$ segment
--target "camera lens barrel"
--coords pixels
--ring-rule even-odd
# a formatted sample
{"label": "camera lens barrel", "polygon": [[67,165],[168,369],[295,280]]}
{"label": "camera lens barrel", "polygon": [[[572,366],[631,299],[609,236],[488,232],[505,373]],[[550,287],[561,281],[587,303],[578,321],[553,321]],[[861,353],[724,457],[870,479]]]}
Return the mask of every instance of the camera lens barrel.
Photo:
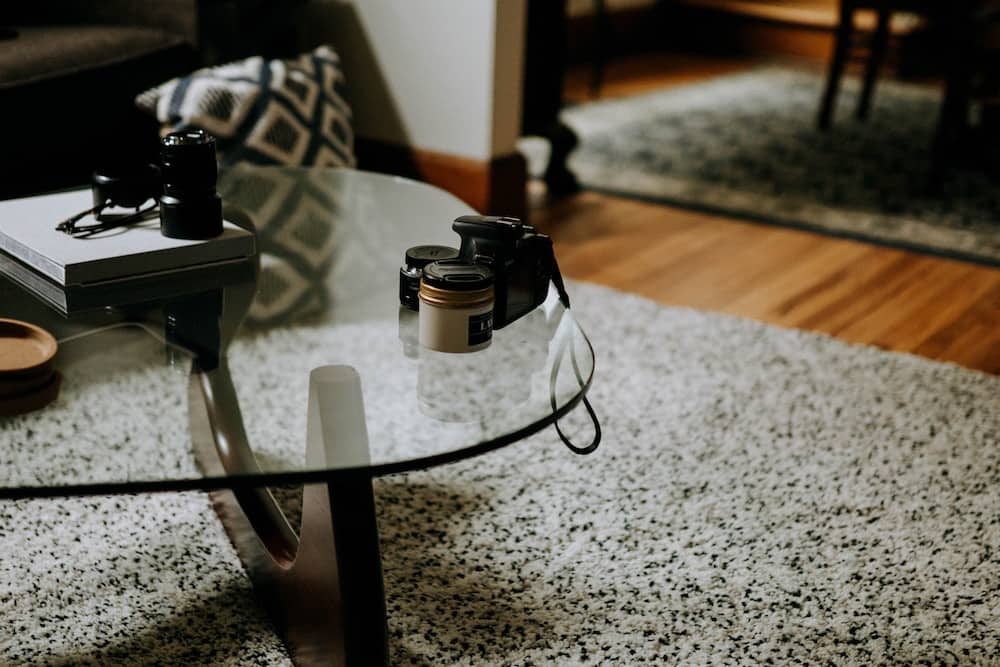
{"label": "camera lens barrel", "polygon": [[212,238],[220,235],[223,231],[222,218],[222,201],[218,194],[214,193],[209,197],[195,201],[181,199],[164,194],[160,200],[160,211],[161,233],[170,238],[196,240]]}
{"label": "camera lens barrel", "polygon": [[182,130],[169,134],[161,140],[161,173],[163,184],[163,194],[160,199],[161,234],[170,238],[189,239],[205,239],[217,236],[222,233],[222,200],[215,190],[218,176],[215,138],[202,130]]}
{"label": "camera lens barrel", "polygon": [[399,296],[401,305],[411,310],[419,310],[418,294],[420,286],[420,281],[424,267],[434,261],[458,258],[458,250],[450,247],[437,245],[423,245],[411,247],[406,251],[403,265],[400,270]]}
{"label": "camera lens barrel", "polygon": [[168,134],[161,140],[161,172],[165,194],[181,197],[209,192],[214,193],[218,175],[216,159],[216,141],[214,137],[202,130],[186,130]]}

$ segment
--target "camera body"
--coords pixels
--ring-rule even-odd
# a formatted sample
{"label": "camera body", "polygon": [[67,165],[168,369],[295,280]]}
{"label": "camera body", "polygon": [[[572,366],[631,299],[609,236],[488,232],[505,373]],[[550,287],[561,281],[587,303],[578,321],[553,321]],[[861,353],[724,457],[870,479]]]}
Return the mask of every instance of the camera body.
{"label": "camera body", "polygon": [[515,218],[491,216],[467,215],[455,219],[453,229],[462,238],[458,256],[461,261],[488,266],[493,272],[495,297],[493,316],[493,330],[500,329],[542,304],[548,296],[550,280],[556,277],[558,287],[561,283],[556,266],[551,239]]}

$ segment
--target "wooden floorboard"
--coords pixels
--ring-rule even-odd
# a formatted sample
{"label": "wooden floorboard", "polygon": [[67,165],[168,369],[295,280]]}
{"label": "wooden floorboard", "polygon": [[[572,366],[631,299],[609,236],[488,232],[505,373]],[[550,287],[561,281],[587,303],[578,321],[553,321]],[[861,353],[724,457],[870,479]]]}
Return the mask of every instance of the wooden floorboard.
{"label": "wooden floorboard", "polygon": [[[750,222],[588,191],[556,201],[547,201],[539,183],[532,184],[532,221],[553,237],[563,274],[645,296],[661,303],[723,312],[782,326],[823,332],[850,342],[912,353],[1000,375],[1000,269],[798,230]],[[747,61],[658,54],[610,64],[601,97],[617,97],[696,81],[746,68]],[[589,97],[587,70],[576,70],[567,78],[567,98],[582,101]]]}
{"label": "wooden floorboard", "polygon": [[[646,296],[662,303],[719,311],[784,326],[824,332],[851,342],[910,352],[1000,374],[1000,270],[973,264],[794,230],[768,227],[699,214],[696,222],[688,211],[585,192],[572,198],[585,209],[577,215],[565,203],[533,210],[535,223],[553,236],[563,274]],[[646,209],[637,217],[636,206]]]}

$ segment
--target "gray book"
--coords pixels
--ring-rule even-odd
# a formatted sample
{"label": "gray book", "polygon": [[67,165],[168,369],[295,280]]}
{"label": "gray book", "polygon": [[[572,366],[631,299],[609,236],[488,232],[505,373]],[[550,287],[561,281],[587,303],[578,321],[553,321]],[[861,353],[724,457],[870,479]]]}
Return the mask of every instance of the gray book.
{"label": "gray book", "polygon": [[[75,238],[55,229],[59,222],[92,206],[90,189],[83,189],[0,202],[0,249],[49,279],[62,286],[77,286],[138,277],[250,257],[256,252],[254,234],[226,221],[222,235],[206,240],[189,240],[173,239],[162,236],[156,219],[133,226],[111,230],[86,238]],[[86,224],[93,220],[84,219],[81,223]]]}
{"label": "gray book", "polygon": [[250,258],[229,260],[169,271],[71,286],[58,285],[4,253],[0,253],[0,273],[65,316],[92,309],[149,302],[179,297],[253,280],[257,264]]}

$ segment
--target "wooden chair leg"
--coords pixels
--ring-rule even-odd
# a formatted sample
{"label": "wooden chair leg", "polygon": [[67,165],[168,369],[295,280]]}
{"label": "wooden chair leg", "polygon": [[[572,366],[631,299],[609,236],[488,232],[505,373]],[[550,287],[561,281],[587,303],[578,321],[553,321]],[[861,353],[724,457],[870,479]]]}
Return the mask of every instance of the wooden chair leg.
{"label": "wooden chair leg", "polygon": [[853,31],[853,25],[854,3],[850,0],[841,0],[839,25],[836,32],[834,50],[831,61],[825,90],[822,100],[818,120],[819,129],[828,129],[830,125],[841,78],[850,48]]}
{"label": "wooden chair leg", "polygon": [[971,93],[971,76],[973,57],[973,50],[971,44],[972,28],[968,15],[956,13],[947,18],[944,28],[947,63],[945,90],[931,152],[930,179],[932,186],[940,181],[946,168],[952,161],[960,150],[959,145],[966,129]]}
{"label": "wooden chair leg", "polygon": [[877,75],[887,50],[891,12],[888,8],[878,10],[878,18],[866,68],[863,87],[856,113],[858,120],[866,119],[870,107],[872,95]]}
{"label": "wooden chair leg", "polygon": [[606,49],[611,40],[611,27],[605,0],[594,0],[593,5],[596,33],[594,41],[593,58],[591,69],[590,88],[591,97],[598,98],[602,87],[608,55]]}

